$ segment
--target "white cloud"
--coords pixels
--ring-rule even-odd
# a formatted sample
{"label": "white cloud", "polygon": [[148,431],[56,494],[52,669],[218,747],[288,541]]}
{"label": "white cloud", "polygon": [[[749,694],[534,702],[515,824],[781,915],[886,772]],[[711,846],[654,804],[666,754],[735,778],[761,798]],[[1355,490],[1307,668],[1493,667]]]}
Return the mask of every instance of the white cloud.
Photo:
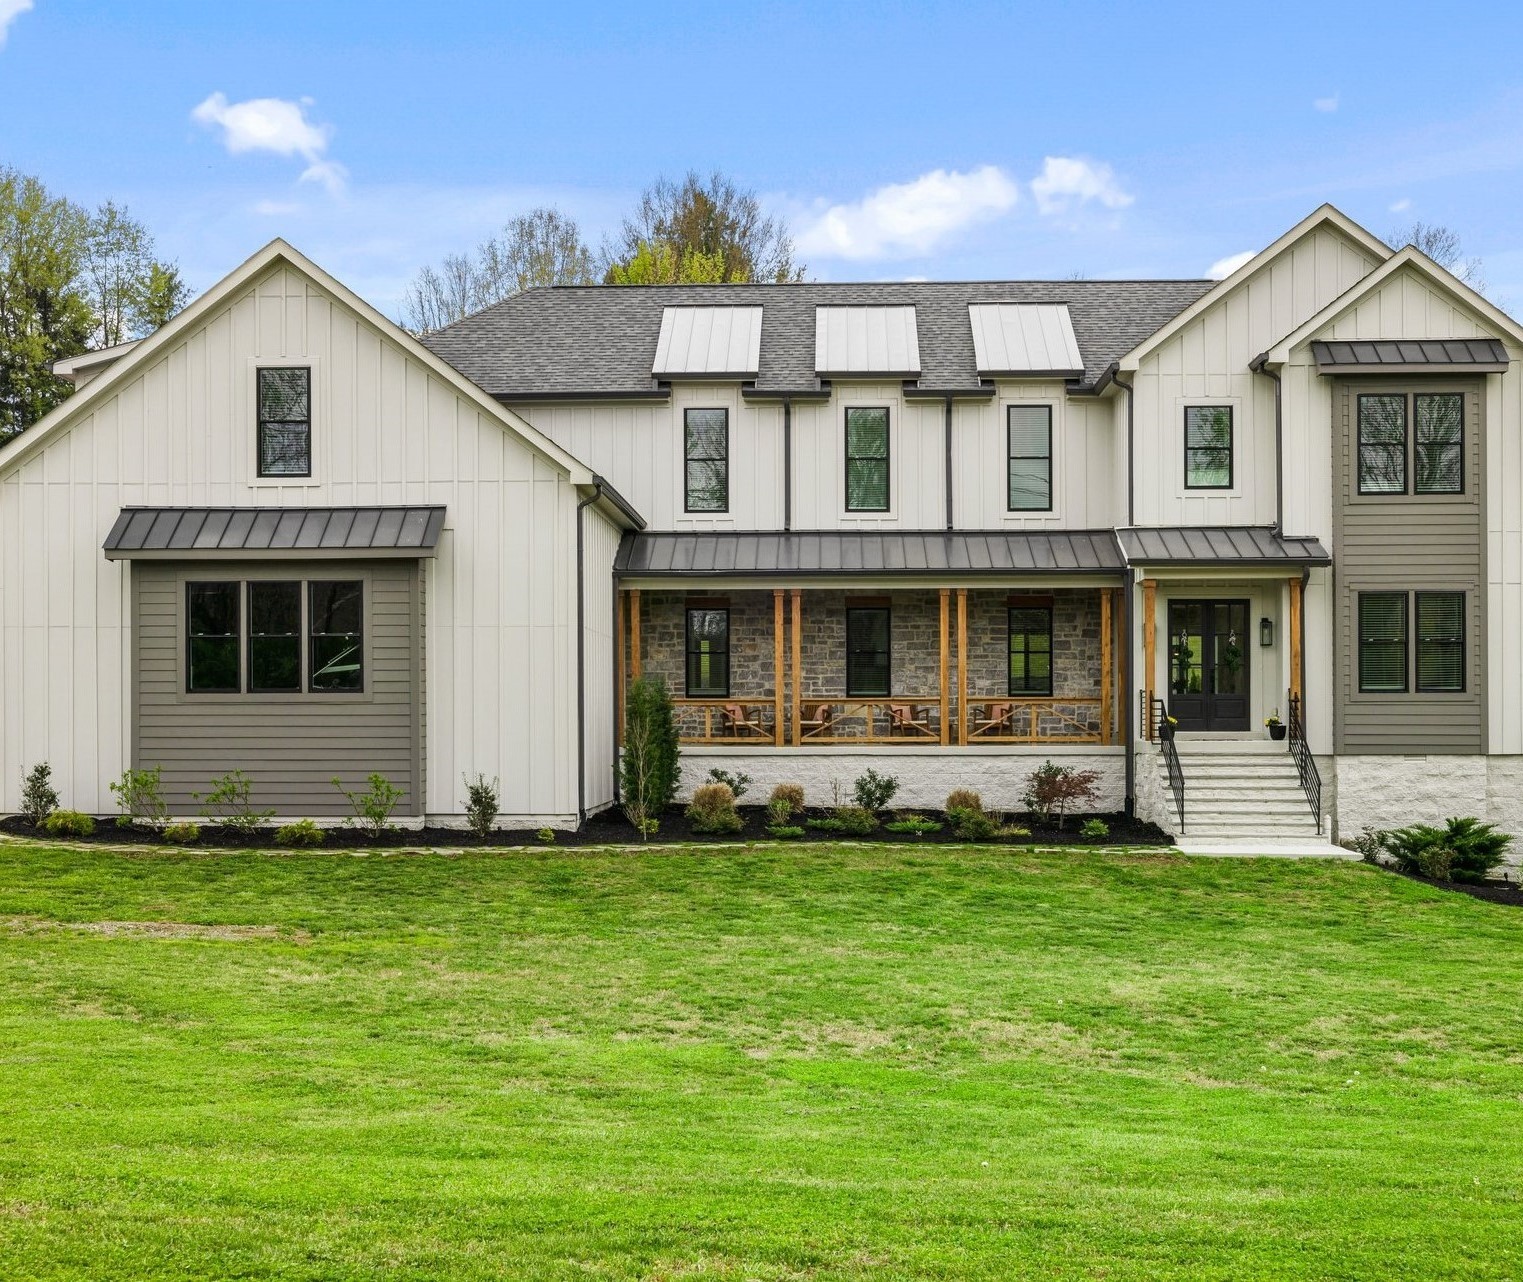
{"label": "white cloud", "polygon": [[968,173],[936,169],[907,183],[884,185],[857,202],[820,208],[803,219],[795,242],[802,253],[826,258],[869,259],[927,253],[949,235],[971,225],[995,219],[1019,202],[1019,185],[1000,168],[988,164]]}
{"label": "white cloud", "polygon": [[1134,197],[1122,190],[1111,167],[1107,164],[1080,157],[1044,157],[1042,173],[1030,183],[1040,211],[1045,215],[1065,212],[1071,204],[1081,205],[1094,201],[1109,209],[1121,209],[1133,203]]}
{"label": "white cloud", "polygon": [[9,27],[21,15],[33,9],[35,0],[0,0],[0,47],[4,46]]}
{"label": "white cloud", "polygon": [[1339,109],[1340,101],[1340,94],[1334,94],[1314,99],[1312,104],[1315,110],[1322,113],[1334,113]]}
{"label": "white cloud", "polygon": [[1388,206],[1389,211],[1393,213],[1404,213],[1412,207],[1412,199],[1404,197],[1395,201]]}
{"label": "white cloud", "polygon": [[347,172],[341,164],[325,157],[332,131],[331,126],[310,122],[305,112],[313,103],[309,97],[298,101],[264,98],[230,104],[221,91],[212,94],[192,110],[192,119],[206,127],[220,130],[223,144],[234,155],[262,151],[284,156],[298,156],[309,162],[300,176],[302,181],[319,182],[335,195],[342,188]]}
{"label": "white cloud", "polygon": [[1229,276],[1253,258],[1256,252],[1250,250],[1231,255],[1218,260],[1210,265],[1206,273],[1207,278],[1213,280],[1222,280]]}

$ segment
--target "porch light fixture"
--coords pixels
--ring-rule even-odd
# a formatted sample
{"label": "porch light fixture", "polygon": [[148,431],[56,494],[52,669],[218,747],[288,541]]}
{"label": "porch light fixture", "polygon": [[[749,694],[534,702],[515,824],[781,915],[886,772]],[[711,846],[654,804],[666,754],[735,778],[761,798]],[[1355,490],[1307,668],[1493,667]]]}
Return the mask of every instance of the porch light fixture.
{"label": "porch light fixture", "polygon": [[1266,648],[1274,646],[1274,623],[1272,619],[1266,616],[1261,618],[1259,628],[1260,646]]}

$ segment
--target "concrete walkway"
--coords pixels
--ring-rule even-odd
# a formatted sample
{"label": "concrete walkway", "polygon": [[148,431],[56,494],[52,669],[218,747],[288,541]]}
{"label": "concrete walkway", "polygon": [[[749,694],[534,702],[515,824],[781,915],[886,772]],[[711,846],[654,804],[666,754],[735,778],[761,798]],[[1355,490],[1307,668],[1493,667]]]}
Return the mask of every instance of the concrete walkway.
{"label": "concrete walkway", "polygon": [[1300,839],[1225,840],[1206,837],[1193,839],[1187,835],[1176,838],[1176,848],[1181,854],[1224,857],[1330,858],[1357,860],[1361,858],[1359,854],[1320,838]]}

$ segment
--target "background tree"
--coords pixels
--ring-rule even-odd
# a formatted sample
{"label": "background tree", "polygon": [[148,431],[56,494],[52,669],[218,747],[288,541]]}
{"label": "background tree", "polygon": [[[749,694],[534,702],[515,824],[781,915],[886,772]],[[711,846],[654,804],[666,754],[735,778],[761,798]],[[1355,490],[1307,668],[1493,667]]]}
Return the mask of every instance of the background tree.
{"label": "background tree", "polygon": [[1481,274],[1482,263],[1480,258],[1464,256],[1460,239],[1457,233],[1447,226],[1425,223],[1420,220],[1403,229],[1399,229],[1385,238],[1392,248],[1399,249],[1411,244],[1476,291],[1485,291],[1485,282]]}
{"label": "background tree", "polygon": [[706,179],[691,170],[680,183],[661,177],[643,193],[635,213],[624,221],[619,235],[604,246],[604,279],[610,283],[672,283],[666,280],[629,280],[630,274],[643,275],[636,263],[648,246],[658,262],[660,246],[671,249],[678,279],[683,279],[684,264],[702,265],[703,279],[709,280],[717,262],[718,282],[791,282],[803,279],[804,267],[794,260],[792,243],[785,222],[765,216],[754,192],[739,188],[732,180],[715,170]]}
{"label": "background tree", "polygon": [[501,234],[482,242],[473,256],[449,255],[438,268],[424,267],[410,287],[404,301],[403,325],[417,332],[438,329],[523,290],[541,286],[591,284],[597,281],[592,254],[585,244],[575,220],[553,208],[541,207],[509,220]]}
{"label": "background tree", "polygon": [[749,283],[749,277],[729,277],[723,256],[685,247],[681,249],[665,243],[642,242],[629,260],[609,264],[605,277],[606,283],[617,285],[647,285],[707,283]]}

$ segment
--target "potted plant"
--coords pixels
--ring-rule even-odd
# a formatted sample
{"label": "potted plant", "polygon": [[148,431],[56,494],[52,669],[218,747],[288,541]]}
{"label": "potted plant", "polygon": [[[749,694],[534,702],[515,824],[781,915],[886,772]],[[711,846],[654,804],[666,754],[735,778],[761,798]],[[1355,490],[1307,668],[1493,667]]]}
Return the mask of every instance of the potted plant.
{"label": "potted plant", "polygon": [[1161,740],[1173,740],[1178,722],[1177,718],[1166,714],[1158,722],[1158,735]]}
{"label": "potted plant", "polygon": [[1265,721],[1265,725],[1272,740],[1279,741],[1285,739],[1287,732],[1287,727],[1279,717],[1276,709]]}

